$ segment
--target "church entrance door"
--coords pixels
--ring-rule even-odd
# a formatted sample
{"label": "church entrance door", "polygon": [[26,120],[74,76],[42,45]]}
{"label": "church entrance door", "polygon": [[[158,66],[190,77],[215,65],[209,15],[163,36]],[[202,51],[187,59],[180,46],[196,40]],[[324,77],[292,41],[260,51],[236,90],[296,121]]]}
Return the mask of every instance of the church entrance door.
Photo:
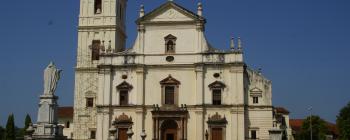
{"label": "church entrance door", "polygon": [[162,140],[177,140],[178,126],[176,122],[177,121],[171,120],[167,120],[163,122],[162,127]]}

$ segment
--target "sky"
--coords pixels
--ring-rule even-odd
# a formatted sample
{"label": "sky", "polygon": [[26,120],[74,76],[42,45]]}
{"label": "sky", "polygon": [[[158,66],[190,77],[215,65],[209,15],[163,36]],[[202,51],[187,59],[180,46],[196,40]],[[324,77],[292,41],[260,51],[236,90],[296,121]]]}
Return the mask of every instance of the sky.
{"label": "sky", "polygon": [[[272,81],[273,91],[273,105],[286,107],[291,113],[290,118],[304,118],[310,113],[306,108],[313,107],[312,113],[320,116],[329,122],[335,122],[338,111],[350,101],[349,83],[350,75],[350,22],[350,0],[202,0],[204,8],[204,15],[207,20],[206,29],[206,37],[213,46],[220,49],[228,49],[231,36],[242,38],[244,50],[244,58],[248,66],[254,69],[262,68],[263,75]],[[0,6],[0,96],[0,125],[5,126],[8,115],[14,113],[17,126],[23,126],[24,118],[27,113],[31,115],[32,119],[36,122],[39,97],[43,90],[43,69],[53,60],[59,68],[63,70],[62,77],[57,88],[56,94],[60,97],[58,103],[62,106],[73,106],[74,88],[74,70],[76,58],[78,17],[79,13],[79,0],[8,0],[2,2]],[[134,21],[138,18],[139,5],[144,4],[147,13],[163,3],[167,0],[129,0],[127,10],[127,47],[131,46],[136,37],[136,26]],[[173,0],[190,10],[195,11],[198,0]]]}

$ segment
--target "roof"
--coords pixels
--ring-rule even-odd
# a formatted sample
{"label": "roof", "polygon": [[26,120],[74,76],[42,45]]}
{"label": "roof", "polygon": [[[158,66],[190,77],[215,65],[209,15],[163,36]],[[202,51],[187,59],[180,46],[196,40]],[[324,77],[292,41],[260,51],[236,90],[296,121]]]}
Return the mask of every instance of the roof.
{"label": "roof", "polygon": [[[291,127],[293,131],[297,133],[301,131],[301,128],[303,123],[303,119],[290,119],[289,122],[290,123],[290,127]],[[338,127],[334,124],[329,122],[326,122],[327,127],[329,132],[330,132],[334,135],[339,135],[337,128]]]}
{"label": "roof", "polygon": [[73,107],[59,107],[58,110],[58,117],[61,118],[73,118],[73,115],[74,111]]}
{"label": "roof", "polygon": [[169,7],[173,7],[173,8],[178,10],[188,16],[196,20],[200,20],[205,22],[206,21],[203,17],[198,15],[191,11],[172,1],[169,1],[165,3],[152,11],[148,13],[142,17],[136,20],[136,23],[139,23],[146,20],[146,19],[150,19],[148,18],[152,17],[158,13],[158,12],[163,10]]}
{"label": "roof", "polygon": [[286,109],[282,107],[275,107],[277,113],[284,114],[288,115],[290,112]]}
{"label": "roof", "polygon": [[303,123],[303,119],[290,119],[289,122],[289,124],[293,131],[299,132],[301,129]]}

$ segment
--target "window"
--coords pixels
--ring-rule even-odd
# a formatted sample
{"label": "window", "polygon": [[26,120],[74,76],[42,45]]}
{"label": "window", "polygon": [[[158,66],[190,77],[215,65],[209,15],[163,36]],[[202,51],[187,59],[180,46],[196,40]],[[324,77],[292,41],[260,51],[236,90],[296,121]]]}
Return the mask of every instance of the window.
{"label": "window", "polygon": [[166,52],[170,53],[174,53],[175,52],[174,47],[174,43],[171,39],[170,42],[169,40],[166,46]]}
{"label": "window", "polygon": [[161,91],[162,101],[162,105],[177,105],[178,103],[178,96],[179,86],[181,83],[170,75],[169,76],[161,81],[160,82],[162,88]]}
{"label": "window", "polygon": [[68,120],[66,123],[66,128],[70,128],[70,122]]}
{"label": "window", "polygon": [[257,97],[253,97],[253,104],[258,104],[259,102],[259,98]]}
{"label": "window", "polygon": [[257,131],[255,130],[251,130],[251,139],[257,139]]}
{"label": "window", "polygon": [[221,89],[214,89],[213,92],[213,105],[221,105]]}
{"label": "window", "polygon": [[120,93],[120,105],[128,105],[128,91],[126,90],[121,90]]}
{"label": "window", "polygon": [[95,130],[91,130],[90,133],[90,139],[96,139],[96,131]]}
{"label": "window", "polygon": [[170,34],[164,38],[165,40],[165,53],[175,53],[175,49],[176,43],[177,38],[174,36]]}
{"label": "window", "polygon": [[92,60],[99,60],[100,50],[100,44],[101,44],[100,40],[93,40],[92,43],[92,49],[91,47],[92,51],[92,55],[90,56],[92,56]]}
{"label": "window", "polygon": [[174,102],[175,88],[174,86],[166,86],[165,89],[165,104],[168,105],[172,105],[176,102]]}
{"label": "window", "polygon": [[86,98],[86,107],[93,107],[94,105],[94,99],[92,98]]}
{"label": "window", "polygon": [[102,12],[102,0],[95,0],[94,7],[94,13],[97,14],[101,14]]}

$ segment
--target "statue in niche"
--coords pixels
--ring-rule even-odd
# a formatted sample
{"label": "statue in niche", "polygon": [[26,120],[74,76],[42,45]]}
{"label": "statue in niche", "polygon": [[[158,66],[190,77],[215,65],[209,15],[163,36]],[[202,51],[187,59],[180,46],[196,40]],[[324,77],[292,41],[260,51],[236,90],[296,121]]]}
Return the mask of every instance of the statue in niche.
{"label": "statue in niche", "polygon": [[51,62],[47,67],[44,72],[44,94],[46,94],[53,95],[56,89],[57,85],[58,82],[60,78],[60,74],[62,70],[57,69],[53,62]]}

